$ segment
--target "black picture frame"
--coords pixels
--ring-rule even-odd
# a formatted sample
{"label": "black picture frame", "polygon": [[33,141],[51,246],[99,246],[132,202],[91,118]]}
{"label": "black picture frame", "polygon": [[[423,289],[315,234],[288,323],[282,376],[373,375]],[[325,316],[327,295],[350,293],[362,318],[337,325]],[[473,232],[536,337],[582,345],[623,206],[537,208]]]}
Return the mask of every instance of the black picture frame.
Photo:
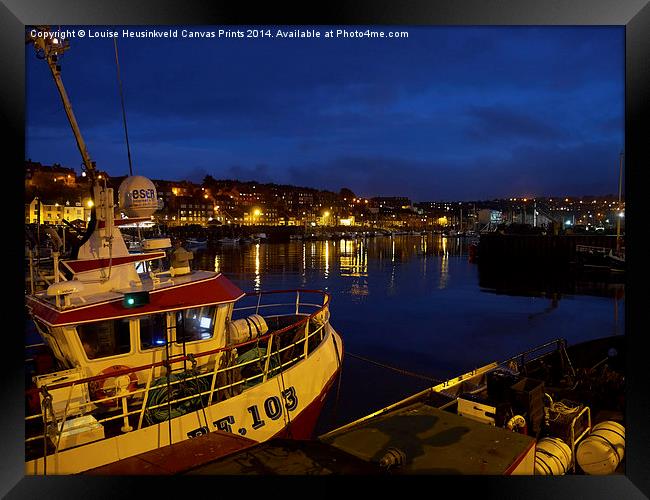
{"label": "black picture frame", "polygon": [[[346,3],[335,1],[319,4],[308,2],[283,5],[215,2],[158,0],[122,0],[83,2],[68,0],[44,1],[3,0],[0,10],[0,34],[3,72],[2,111],[7,130],[4,151],[9,153],[4,173],[11,179],[5,187],[5,194],[21,194],[25,136],[25,68],[24,27],[36,24],[75,25],[237,24],[246,25],[506,25],[625,26],[625,129],[626,229],[627,262],[625,308],[627,353],[626,396],[626,476],[540,478],[452,477],[418,478],[421,484],[411,486],[400,479],[360,481],[366,485],[363,494],[388,493],[384,486],[396,487],[405,495],[423,485],[425,494],[506,498],[643,498],[650,495],[650,391],[646,385],[645,368],[648,363],[643,343],[645,321],[639,315],[647,291],[641,282],[649,256],[641,254],[643,172],[650,167],[649,147],[644,131],[649,130],[650,73],[650,6],[646,0],[414,0],[397,3],[384,0],[366,0]],[[23,350],[24,302],[17,292],[6,290],[4,305],[12,320],[3,332],[3,375],[0,392],[3,413],[0,494],[9,498],[118,498],[135,495],[134,487],[143,487],[147,494],[166,491],[172,486],[187,483],[177,478],[156,478],[146,481],[142,478],[69,476],[24,477],[24,441]],[[184,494],[246,494],[245,485],[255,494],[310,495],[310,485],[293,482],[291,488],[276,483],[271,490],[257,490],[255,477],[236,481],[226,491],[227,478],[220,477],[214,485],[220,485],[218,490],[186,489]],[[23,215],[21,209],[7,208],[5,216],[11,223],[7,233],[16,237],[5,238],[5,270],[15,268],[20,290],[24,287],[24,269],[12,263],[23,262]]]}

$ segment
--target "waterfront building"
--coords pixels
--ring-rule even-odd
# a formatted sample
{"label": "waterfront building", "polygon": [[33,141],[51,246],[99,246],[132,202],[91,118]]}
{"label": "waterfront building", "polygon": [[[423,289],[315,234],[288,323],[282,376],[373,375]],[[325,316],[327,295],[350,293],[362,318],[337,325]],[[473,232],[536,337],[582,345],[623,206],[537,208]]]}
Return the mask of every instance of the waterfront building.
{"label": "waterfront building", "polygon": [[61,166],[62,165],[56,163],[50,166],[44,165],[38,162],[33,162],[28,159],[25,163],[25,184],[26,188],[30,187],[35,188],[42,188],[57,183],[69,187],[75,187],[77,182],[77,177],[74,169]]}
{"label": "waterfront building", "polygon": [[83,206],[81,202],[67,202],[62,204],[55,202],[40,199],[35,197],[31,202],[25,205],[25,224],[39,223],[47,225],[59,225],[64,224],[63,220],[70,222],[80,220],[87,221],[90,216],[90,208]]}

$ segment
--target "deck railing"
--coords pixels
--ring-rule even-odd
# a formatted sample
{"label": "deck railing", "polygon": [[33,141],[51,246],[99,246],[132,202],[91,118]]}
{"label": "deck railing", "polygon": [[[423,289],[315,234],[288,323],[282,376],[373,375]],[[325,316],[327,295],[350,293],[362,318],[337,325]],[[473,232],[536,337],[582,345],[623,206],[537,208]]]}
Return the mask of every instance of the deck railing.
{"label": "deck railing", "polygon": [[[42,440],[47,433],[56,447],[67,419],[75,387],[100,383],[110,378],[115,378],[115,391],[105,397],[92,399],[82,405],[97,418],[97,424],[123,423],[122,429],[136,430],[148,425],[159,423],[179,415],[195,411],[200,412],[216,402],[226,400],[274,376],[279,375],[291,366],[309,356],[325,337],[329,320],[329,294],[323,291],[302,289],[251,293],[239,300],[243,305],[234,309],[232,319],[239,315],[245,316],[254,312],[263,316],[267,321],[281,326],[250,340],[194,354],[178,355],[163,361],[47,386],[41,388],[41,412],[26,417],[26,423],[32,432],[27,432],[26,443]],[[147,371],[145,383],[132,390],[125,387],[118,388],[118,378],[143,371]],[[69,394],[63,413],[56,416],[52,406],[51,392],[67,388]],[[155,373],[163,366],[167,374],[156,378]]]}
{"label": "deck railing", "polygon": [[558,338],[547,342],[543,344],[528,350],[499,363],[499,368],[518,373],[525,369],[526,364],[530,363],[554,352],[558,352],[563,358],[567,364],[567,368],[574,374],[574,370],[569,357],[566,351],[567,343],[566,339]]}

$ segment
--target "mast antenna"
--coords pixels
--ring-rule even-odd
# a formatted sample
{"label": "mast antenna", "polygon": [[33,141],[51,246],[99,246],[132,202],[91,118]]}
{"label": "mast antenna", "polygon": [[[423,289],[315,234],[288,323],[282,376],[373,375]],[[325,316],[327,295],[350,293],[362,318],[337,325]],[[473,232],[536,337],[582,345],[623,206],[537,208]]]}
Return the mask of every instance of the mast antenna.
{"label": "mast antenna", "polygon": [[128,132],[126,116],[124,101],[124,97],[122,83],[120,73],[120,68],[118,54],[117,42],[117,38],[113,38],[115,51],[116,68],[117,74],[118,84],[121,102],[123,120],[127,150],[128,159],[129,167],[129,174],[133,177],[133,172]]}

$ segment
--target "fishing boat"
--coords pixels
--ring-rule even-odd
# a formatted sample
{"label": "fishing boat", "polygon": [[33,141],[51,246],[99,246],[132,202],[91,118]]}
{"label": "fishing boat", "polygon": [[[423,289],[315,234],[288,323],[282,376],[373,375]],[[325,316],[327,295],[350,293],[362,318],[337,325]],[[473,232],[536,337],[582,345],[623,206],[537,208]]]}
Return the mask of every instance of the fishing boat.
{"label": "fishing boat", "polygon": [[379,469],[397,474],[458,474],[551,475],[580,474],[599,475],[623,473],[625,465],[624,390],[625,345],[623,336],[610,336],[569,346],[565,340],[557,339],[500,362],[494,362],[424,390],[319,437],[320,442],[329,445]]}
{"label": "fishing boat", "polygon": [[[279,436],[303,439],[311,435],[326,396],[340,370],[343,353],[342,340],[330,323],[330,294],[306,289],[245,293],[220,272],[190,269],[191,252],[163,237],[144,240],[139,254],[129,251],[119,227],[148,219],[159,208],[154,184],[143,176],[129,176],[119,185],[117,211],[112,188],[99,175],[87,151],[62,83],[57,59],[66,47],[56,39],[32,38],[38,54],[48,62],[77,142],[92,190],[93,209],[85,234],[76,242],[70,259],[60,260],[54,255],[54,277],[43,290],[30,288],[26,294],[26,310],[43,341],[28,367],[29,380],[25,404],[25,474],[32,475],[79,473],[206,434],[243,436],[257,443]],[[114,213],[124,212],[130,219],[118,219]]]}
{"label": "fishing boat", "polygon": [[499,362],[493,362],[437,384],[298,446],[286,439],[273,439],[189,468],[181,473],[192,475],[245,474],[321,474],[408,475],[412,474],[477,475],[594,475],[623,474],[625,469],[624,386],[625,336],[611,336],[570,345],[563,339],[556,339]]}

